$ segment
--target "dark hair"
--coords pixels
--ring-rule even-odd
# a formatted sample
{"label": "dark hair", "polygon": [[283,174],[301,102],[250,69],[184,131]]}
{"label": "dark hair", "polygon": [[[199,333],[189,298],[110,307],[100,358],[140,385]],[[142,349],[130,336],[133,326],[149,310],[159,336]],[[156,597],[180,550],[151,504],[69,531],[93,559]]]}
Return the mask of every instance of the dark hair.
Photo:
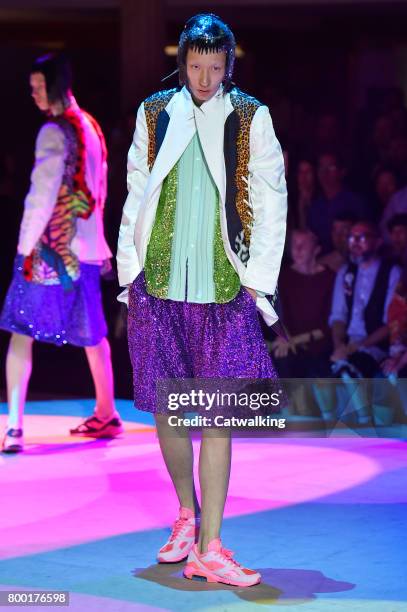
{"label": "dark hair", "polygon": [[315,172],[315,169],[316,163],[314,158],[310,155],[304,155],[297,158],[296,167],[296,171],[298,172],[300,164],[305,163],[306,163],[312,166]]}
{"label": "dark hair", "polygon": [[70,63],[64,53],[50,53],[36,59],[32,65],[30,73],[41,73],[45,79],[48,99],[50,103],[62,102],[64,106],[68,106],[69,93],[72,86],[72,72]]}
{"label": "dark hair", "polygon": [[327,156],[333,157],[335,160],[335,162],[339,169],[344,170],[346,167],[346,165],[344,157],[342,153],[336,150],[324,150],[326,151],[321,151],[318,155],[317,161],[317,165],[319,165],[322,157]]}
{"label": "dark hair", "polygon": [[353,225],[357,223],[358,222],[358,218],[356,214],[351,211],[345,211],[335,215],[333,219],[333,222],[348,222],[352,224]]}
{"label": "dark hair", "polygon": [[372,221],[368,219],[359,219],[352,223],[352,228],[357,225],[363,225],[369,228],[370,232],[377,238],[381,237],[380,236],[380,232],[378,227],[377,224]]}
{"label": "dark hair", "polygon": [[289,234],[289,242],[290,248],[291,248],[294,235],[300,235],[309,237],[312,241],[315,247],[316,246],[320,246],[320,241],[317,235],[309,229],[307,228],[292,228]]}
{"label": "dark hair", "polygon": [[211,13],[202,13],[191,17],[186,23],[180,37],[179,43],[177,60],[179,71],[179,81],[181,86],[187,84],[186,63],[186,56],[189,49],[195,49],[200,53],[217,52],[226,51],[226,65],[224,83],[224,88],[225,92],[229,91],[233,87],[232,80],[236,44],[234,36],[228,25],[223,22],[219,17]]}
{"label": "dark hair", "polygon": [[400,213],[391,217],[387,223],[387,228],[390,233],[396,226],[402,226],[407,227],[407,213]]}
{"label": "dark hair", "polygon": [[385,173],[390,174],[394,177],[396,185],[398,188],[400,185],[400,178],[398,173],[392,166],[388,165],[378,165],[373,171],[371,177],[375,183],[380,175]]}

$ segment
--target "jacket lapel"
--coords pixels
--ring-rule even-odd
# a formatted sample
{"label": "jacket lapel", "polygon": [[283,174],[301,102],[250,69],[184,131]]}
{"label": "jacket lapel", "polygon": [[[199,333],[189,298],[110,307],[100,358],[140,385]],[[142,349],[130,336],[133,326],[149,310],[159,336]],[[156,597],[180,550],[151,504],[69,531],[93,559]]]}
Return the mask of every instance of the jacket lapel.
{"label": "jacket lapel", "polygon": [[224,127],[226,116],[234,109],[229,109],[227,103],[229,96],[224,96],[221,91],[208,102],[204,104],[202,109],[194,107],[189,91],[184,87],[179,93],[174,95],[174,102],[169,102],[168,109],[170,119],[164,139],[156,158],[147,186],[146,195],[147,202],[182,155],[197,129],[207,164],[218,189],[222,202],[225,203],[226,185],[226,175],[224,157]]}
{"label": "jacket lapel", "polygon": [[185,94],[184,90],[175,95],[176,97],[173,104],[169,103],[168,111],[170,115],[170,119],[165,136],[156,158],[154,164],[147,186],[146,195],[147,202],[154,192],[161,184],[164,179],[179,159],[195,133],[195,125],[193,112],[192,101],[189,96]]}

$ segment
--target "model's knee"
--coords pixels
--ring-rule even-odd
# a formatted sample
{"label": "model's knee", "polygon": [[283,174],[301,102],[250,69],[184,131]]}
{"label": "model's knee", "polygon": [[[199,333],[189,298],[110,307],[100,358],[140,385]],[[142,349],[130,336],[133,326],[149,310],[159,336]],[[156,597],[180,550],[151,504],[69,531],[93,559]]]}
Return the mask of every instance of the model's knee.
{"label": "model's knee", "polygon": [[108,341],[106,337],[104,337],[98,344],[90,346],[85,346],[85,351],[89,354],[98,353],[102,351],[104,352],[106,351],[110,351],[110,346]]}
{"label": "model's knee", "polygon": [[33,343],[33,339],[29,336],[24,335],[22,334],[14,333],[11,335],[10,342],[10,347],[16,349],[30,348],[31,347]]}
{"label": "model's knee", "polygon": [[154,418],[157,426],[162,427],[169,426],[168,417],[168,415],[166,414],[156,414],[158,413],[154,414]]}

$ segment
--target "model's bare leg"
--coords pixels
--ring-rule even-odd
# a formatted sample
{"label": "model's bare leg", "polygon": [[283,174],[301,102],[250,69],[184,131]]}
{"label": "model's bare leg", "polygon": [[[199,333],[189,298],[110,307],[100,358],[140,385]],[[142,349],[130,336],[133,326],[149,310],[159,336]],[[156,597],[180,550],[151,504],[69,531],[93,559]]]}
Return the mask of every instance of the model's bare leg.
{"label": "model's bare leg", "polygon": [[226,430],[220,434],[218,429],[203,428],[199,462],[199,473],[201,493],[201,524],[198,545],[200,552],[206,552],[209,541],[220,537],[220,531],[230,476],[231,456],[231,442],[230,431]]}
{"label": "model's bare leg", "polygon": [[114,384],[112,367],[110,346],[107,338],[103,338],[99,344],[89,347],[85,347],[87,357],[94,383],[96,394],[96,404],[95,415],[102,420],[106,420],[110,419],[114,416],[119,416],[115,409],[114,396]]}
{"label": "model's bare leg", "polygon": [[194,510],[196,517],[199,513],[199,505],[197,499],[194,483],[193,472],[193,449],[188,427],[173,427],[168,424],[168,415],[162,414],[156,414],[155,418],[158,436],[161,450],[164,460],[178,497],[180,506]]}
{"label": "model's bare leg", "polygon": [[7,395],[9,412],[8,421],[8,427],[15,429],[23,429],[23,417],[28,385],[32,369],[32,350],[33,338],[21,334],[13,333],[11,337],[8,349],[6,362]]}

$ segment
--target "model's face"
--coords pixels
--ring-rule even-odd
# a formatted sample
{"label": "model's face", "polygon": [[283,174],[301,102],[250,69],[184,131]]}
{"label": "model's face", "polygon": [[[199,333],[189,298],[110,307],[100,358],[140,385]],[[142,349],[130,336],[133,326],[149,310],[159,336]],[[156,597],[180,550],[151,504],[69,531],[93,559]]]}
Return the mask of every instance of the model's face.
{"label": "model's face", "polygon": [[201,53],[193,49],[188,49],[186,59],[186,69],[189,89],[194,99],[199,103],[207,101],[215,95],[225,76],[226,60],[226,51]]}
{"label": "model's face", "polygon": [[49,111],[49,104],[46,87],[46,83],[44,75],[40,73],[34,73],[30,75],[30,80],[31,94],[36,105],[41,111]]}

